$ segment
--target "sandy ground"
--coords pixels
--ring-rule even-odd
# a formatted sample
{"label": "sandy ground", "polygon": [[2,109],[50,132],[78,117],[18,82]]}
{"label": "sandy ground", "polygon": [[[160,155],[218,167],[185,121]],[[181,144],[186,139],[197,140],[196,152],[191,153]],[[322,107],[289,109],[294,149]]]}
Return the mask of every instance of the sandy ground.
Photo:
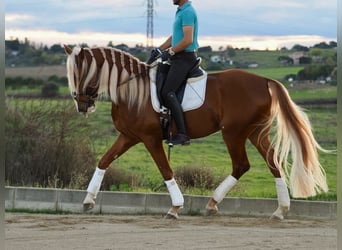
{"label": "sandy ground", "polygon": [[129,249],[244,249],[262,250],[267,249],[281,250],[286,249],[312,249],[337,249],[337,233],[335,221],[327,220],[287,219],[283,221],[276,221],[264,218],[217,216],[208,217],[200,216],[181,216],[178,221],[170,220],[164,220],[162,216],[150,215],[139,216],[115,215],[57,215],[39,214],[5,213],[5,245],[7,250],[22,250],[26,249],[35,250],[45,249],[49,250],[90,249],[94,250]]}

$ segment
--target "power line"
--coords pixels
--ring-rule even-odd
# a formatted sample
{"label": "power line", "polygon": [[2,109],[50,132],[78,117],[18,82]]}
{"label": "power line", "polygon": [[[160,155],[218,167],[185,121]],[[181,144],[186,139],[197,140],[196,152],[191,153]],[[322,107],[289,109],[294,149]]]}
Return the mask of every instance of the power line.
{"label": "power line", "polygon": [[147,0],[147,23],[146,36],[147,40],[146,47],[148,48],[152,48],[153,46],[153,24],[154,6],[154,0]]}

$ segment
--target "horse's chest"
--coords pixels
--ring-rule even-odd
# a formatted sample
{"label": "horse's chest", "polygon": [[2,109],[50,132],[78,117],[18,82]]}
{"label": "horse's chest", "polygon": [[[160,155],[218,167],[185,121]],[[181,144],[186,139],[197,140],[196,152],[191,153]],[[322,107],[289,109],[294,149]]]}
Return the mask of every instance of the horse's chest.
{"label": "horse's chest", "polygon": [[113,120],[115,127],[118,131],[123,132],[129,131],[129,127],[130,129],[136,125],[136,119],[133,118],[131,113],[127,112],[115,112],[117,113],[113,113]]}

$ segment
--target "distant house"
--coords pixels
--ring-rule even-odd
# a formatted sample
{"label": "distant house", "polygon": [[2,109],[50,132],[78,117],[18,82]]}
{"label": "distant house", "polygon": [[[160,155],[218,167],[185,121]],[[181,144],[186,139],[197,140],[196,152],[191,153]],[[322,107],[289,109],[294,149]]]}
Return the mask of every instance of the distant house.
{"label": "distant house", "polygon": [[213,55],[214,56],[211,56],[210,60],[212,61],[210,62],[217,63],[222,62],[222,57],[218,55]]}
{"label": "distant house", "polygon": [[293,64],[295,65],[306,64],[311,63],[311,58],[306,55],[308,54],[304,51],[299,51],[292,53],[292,54],[288,56],[293,59]]}
{"label": "distant house", "polygon": [[229,63],[229,65],[233,65],[234,61],[229,58],[219,55],[213,55],[210,57],[210,61],[214,63]]}
{"label": "distant house", "polygon": [[256,63],[250,63],[249,65],[248,63],[248,68],[258,68],[259,65]]}

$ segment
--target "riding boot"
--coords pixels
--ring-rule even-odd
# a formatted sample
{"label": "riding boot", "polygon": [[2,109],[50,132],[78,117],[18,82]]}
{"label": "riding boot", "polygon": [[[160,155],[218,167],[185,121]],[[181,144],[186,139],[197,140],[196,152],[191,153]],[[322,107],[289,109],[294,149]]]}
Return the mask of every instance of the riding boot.
{"label": "riding boot", "polygon": [[171,111],[171,114],[175,121],[177,127],[178,133],[176,136],[173,136],[166,141],[167,144],[171,144],[176,145],[180,144],[183,145],[189,145],[190,143],[190,139],[188,135],[187,135],[184,118],[183,110],[175,94],[171,92],[167,95],[167,99],[168,107]]}

